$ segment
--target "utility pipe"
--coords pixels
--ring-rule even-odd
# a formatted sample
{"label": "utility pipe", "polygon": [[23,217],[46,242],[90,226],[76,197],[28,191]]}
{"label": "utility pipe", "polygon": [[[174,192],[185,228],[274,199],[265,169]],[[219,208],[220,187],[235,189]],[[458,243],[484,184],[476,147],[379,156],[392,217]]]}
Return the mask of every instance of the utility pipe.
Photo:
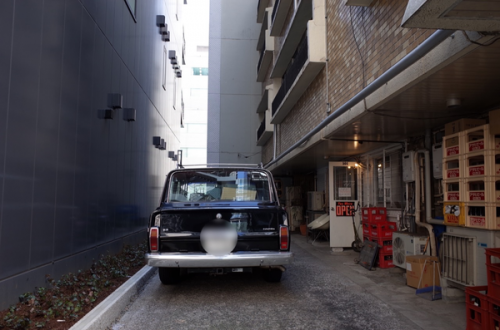
{"label": "utility pipe", "polygon": [[427,181],[430,183],[430,158],[428,150],[420,150],[415,153],[415,157],[414,161],[415,167],[415,222],[417,226],[426,228],[429,234],[429,238],[431,245],[431,255],[436,256],[435,236],[434,234],[432,225],[428,223],[421,222],[420,209],[420,201],[421,195],[420,188],[421,180],[420,169],[419,154],[424,154],[425,160],[424,158],[425,183],[425,191],[426,215],[431,214],[431,210],[430,185]]}
{"label": "utility pipe", "polygon": [[354,106],[390,80],[413,64],[454,33],[456,30],[437,30],[421,44],[408,54],[402,59],[376,79],[352,98],[337,109],[327,117],[318,125],[298,141],[282,153],[272,161],[265,165],[266,169],[277,162],[292,151],[306,142],[313,136],[319,132],[331,122]]}
{"label": "utility pipe", "polygon": [[[431,170],[429,153],[428,151],[425,161],[425,182],[426,204],[426,222],[431,224],[444,225],[444,220],[433,219],[431,209],[432,205],[431,190]],[[430,129],[427,129],[425,135],[425,146],[426,150],[431,150],[432,146],[431,144],[432,138]]]}
{"label": "utility pipe", "polygon": [[278,125],[275,125],[273,131],[273,160],[276,159],[277,145],[277,133]]}

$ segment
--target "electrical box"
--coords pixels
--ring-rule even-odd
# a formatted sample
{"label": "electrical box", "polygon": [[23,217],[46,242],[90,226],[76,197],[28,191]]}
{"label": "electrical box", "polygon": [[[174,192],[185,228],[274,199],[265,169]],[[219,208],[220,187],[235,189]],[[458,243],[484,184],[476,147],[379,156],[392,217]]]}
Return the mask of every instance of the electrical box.
{"label": "electrical box", "polygon": [[433,177],[436,179],[442,179],[443,177],[443,172],[442,174],[443,165],[442,167],[443,161],[443,153],[442,144],[440,143],[441,144],[436,144],[432,146],[432,151],[433,171]]}
{"label": "electrical box", "polygon": [[411,151],[403,153],[402,157],[403,179],[404,182],[414,182],[415,180],[415,153],[414,151]]}

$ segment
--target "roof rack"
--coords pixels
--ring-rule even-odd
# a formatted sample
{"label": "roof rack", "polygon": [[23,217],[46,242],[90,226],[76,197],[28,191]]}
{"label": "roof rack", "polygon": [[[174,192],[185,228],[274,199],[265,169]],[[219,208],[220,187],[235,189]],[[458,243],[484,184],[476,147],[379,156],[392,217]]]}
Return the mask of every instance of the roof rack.
{"label": "roof rack", "polygon": [[211,163],[209,164],[192,164],[188,165],[184,164],[183,163],[182,168],[193,167],[204,167],[211,168],[216,167],[214,168],[221,167],[242,168],[263,168],[263,164],[262,163],[258,164],[250,164],[230,163]]}

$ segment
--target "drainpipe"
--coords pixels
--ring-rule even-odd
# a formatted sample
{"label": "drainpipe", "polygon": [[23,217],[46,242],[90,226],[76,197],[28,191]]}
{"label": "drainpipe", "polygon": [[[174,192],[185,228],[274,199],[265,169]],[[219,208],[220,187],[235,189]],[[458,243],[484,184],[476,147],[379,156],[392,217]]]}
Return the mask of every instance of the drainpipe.
{"label": "drainpipe", "polygon": [[420,150],[415,153],[415,197],[415,222],[417,226],[426,228],[429,234],[429,238],[431,246],[431,255],[436,256],[435,236],[434,234],[432,225],[428,223],[421,222],[420,209],[420,200],[421,196],[420,187],[421,182],[420,173],[420,169],[419,154],[423,154],[425,158],[424,164],[425,178],[424,176],[425,191],[426,217],[430,220],[431,210],[431,200],[430,177],[430,156],[428,150]]}
{"label": "drainpipe", "polygon": [[273,126],[274,130],[273,128],[273,162],[276,158],[276,154],[277,146],[276,147],[277,139],[277,128],[278,124],[277,124]]}
{"label": "drainpipe", "polygon": [[358,103],[388,82],[390,80],[416,62],[449,37],[456,31],[453,30],[438,30],[402,59],[367,86],[352,98],[337,109],[327,117],[317,126],[298,141],[265,166],[267,168],[274,164],[298,147],[299,147],[309,140],[314,135],[319,132],[331,122],[350,109]]}
{"label": "drainpipe", "polygon": [[[427,157],[425,164],[426,168],[425,177],[425,186],[426,196],[430,196],[426,200],[426,222],[430,224],[444,225],[444,220],[432,219],[431,204],[432,200],[431,195],[431,176],[430,157]],[[425,147],[428,151],[432,149],[432,137],[431,130],[427,128],[425,136]]]}

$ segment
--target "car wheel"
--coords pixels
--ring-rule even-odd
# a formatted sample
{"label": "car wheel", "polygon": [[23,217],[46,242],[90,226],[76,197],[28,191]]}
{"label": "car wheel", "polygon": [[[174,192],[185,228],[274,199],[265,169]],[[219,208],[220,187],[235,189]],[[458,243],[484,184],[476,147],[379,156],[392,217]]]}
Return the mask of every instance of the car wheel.
{"label": "car wheel", "polygon": [[263,273],[264,279],[268,282],[280,282],[282,275],[283,272],[279,269],[273,268],[269,269],[263,269]]}
{"label": "car wheel", "polygon": [[163,268],[159,268],[159,277],[161,282],[165,285],[169,285],[177,283],[180,281],[180,269],[178,268],[165,268],[161,267]]}

